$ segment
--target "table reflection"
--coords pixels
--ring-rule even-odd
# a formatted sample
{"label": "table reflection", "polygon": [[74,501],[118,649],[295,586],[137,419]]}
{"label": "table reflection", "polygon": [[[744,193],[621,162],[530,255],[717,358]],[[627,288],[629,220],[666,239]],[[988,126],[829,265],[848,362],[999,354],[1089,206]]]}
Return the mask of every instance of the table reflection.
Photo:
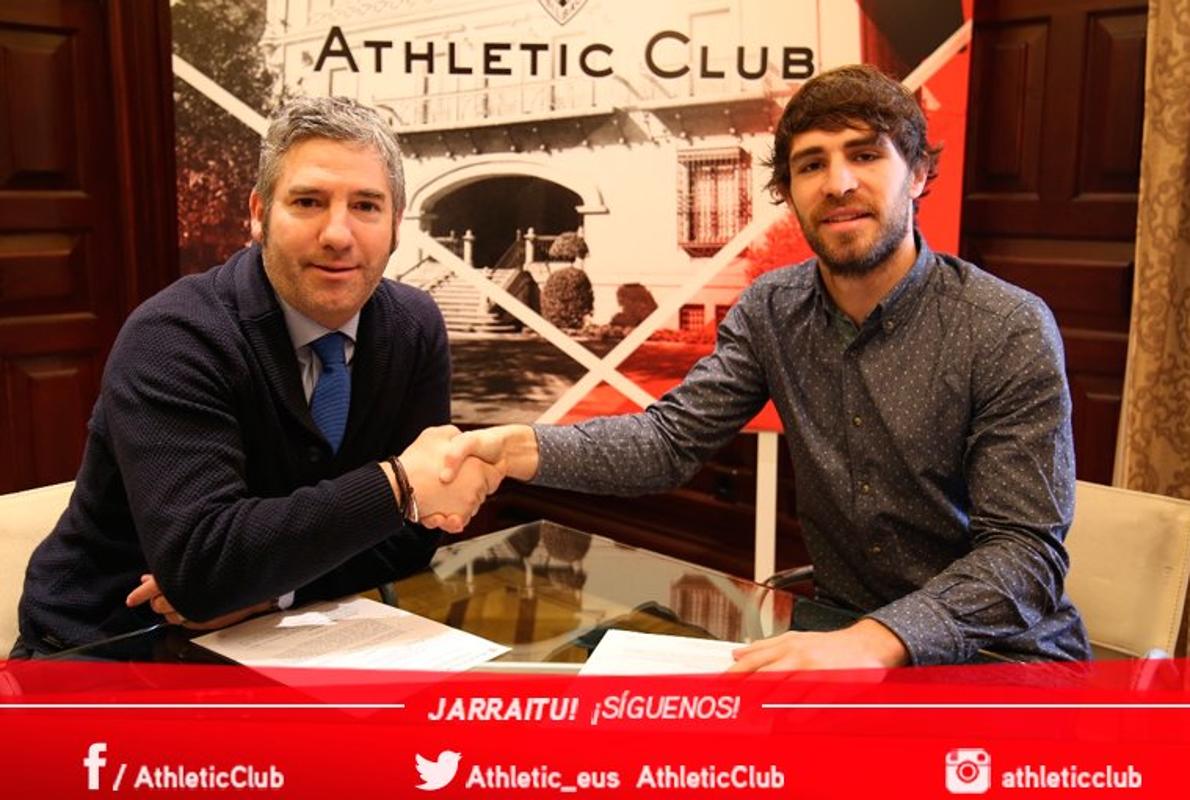
{"label": "table reflection", "polygon": [[399,607],[512,647],[502,660],[536,662],[583,662],[608,628],[740,641],[758,638],[787,629],[792,605],[791,596],[727,574],[546,521],[539,521],[442,547],[427,570],[392,584]]}

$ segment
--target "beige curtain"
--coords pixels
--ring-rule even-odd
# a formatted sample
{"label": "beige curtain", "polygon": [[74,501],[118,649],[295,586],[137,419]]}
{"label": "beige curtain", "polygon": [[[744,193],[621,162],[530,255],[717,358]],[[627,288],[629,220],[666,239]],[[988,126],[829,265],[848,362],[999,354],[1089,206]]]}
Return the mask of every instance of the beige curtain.
{"label": "beige curtain", "polygon": [[1144,130],[1133,303],[1120,432],[1116,455],[1114,483],[1128,488],[1190,499],[1190,0],[1151,0],[1149,7]]}

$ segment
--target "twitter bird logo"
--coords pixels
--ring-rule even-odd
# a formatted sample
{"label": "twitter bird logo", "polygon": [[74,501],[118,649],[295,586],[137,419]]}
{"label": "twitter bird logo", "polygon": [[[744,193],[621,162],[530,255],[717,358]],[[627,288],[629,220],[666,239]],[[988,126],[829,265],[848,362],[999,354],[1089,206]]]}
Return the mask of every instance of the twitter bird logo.
{"label": "twitter bird logo", "polygon": [[418,754],[415,757],[416,768],[422,783],[415,788],[427,791],[436,791],[448,785],[455,777],[461,756],[458,752],[446,750],[439,753],[436,761],[431,761]]}

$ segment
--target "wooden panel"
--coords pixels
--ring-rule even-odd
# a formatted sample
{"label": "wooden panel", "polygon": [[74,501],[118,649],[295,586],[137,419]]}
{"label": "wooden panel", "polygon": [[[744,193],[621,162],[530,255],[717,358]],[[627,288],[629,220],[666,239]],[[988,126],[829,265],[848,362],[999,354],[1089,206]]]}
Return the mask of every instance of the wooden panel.
{"label": "wooden panel", "polygon": [[1034,21],[989,28],[976,53],[977,63],[973,65],[972,96],[979,101],[971,103],[969,149],[967,189],[971,195],[991,195],[1006,193],[1036,198],[1039,188],[1039,161],[1048,27]]}
{"label": "wooden panel", "polygon": [[1092,15],[1088,24],[1087,75],[1084,87],[1086,93],[1081,128],[1083,139],[1076,200],[1095,193],[1125,194],[1134,202],[1138,187],[1143,123],[1146,17],[1142,11],[1128,14]]}
{"label": "wooden panel", "polygon": [[61,98],[73,96],[73,41],[65,35],[17,28],[0,29],[0,99],[13,119],[23,121],[19,126],[6,126],[0,136],[0,189],[64,189],[78,187],[75,153],[75,132],[78,127],[73,104],[56,102]]}
{"label": "wooden panel", "polygon": [[98,359],[93,353],[42,358],[11,359],[4,366],[4,392],[10,399],[8,436],[16,445],[13,456],[16,473],[30,476],[35,486],[72,479],[81,457],[85,439],[85,423],[92,399],[97,392]]}
{"label": "wooden panel", "polygon": [[56,233],[8,234],[0,232],[0,316],[13,317],[86,309],[87,283],[81,237],[67,232]]}
{"label": "wooden panel", "polygon": [[[969,145],[991,137],[1010,151],[1021,141],[1018,173],[1004,169],[1013,162],[987,145],[968,149],[968,177],[964,193],[962,255],[998,275],[1041,296],[1053,310],[1062,332],[1073,403],[1073,422],[1078,477],[1110,483],[1130,320],[1143,104],[1146,4],[1124,0],[986,0],[975,5]],[[1033,41],[1024,31],[1045,29],[1045,70],[1041,79],[996,54],[1011,46]],[[1019,134],[1020,119],[1031,120],[1040,107],[1040,137]],[[1037,159],[1036,182],[1027,168]]]}
{"label": "wooden panel", "polygon": [[81,455],[86,421],[97,392],[97,375],[121,317],[119,282],[115,280],[120,224],[116,215],[117,191],[113,161],[113,130],[102,6],[96,2],[76,1],[36,4],[19,2],[0,10],[0,205],[0,361],[6,402],[0,424],[12,446],[2,456],[8,478],[1,492],[72,478]]}
{"label": "wooden panel", "polygon": [[71,478],[77,468],[86,423],[97,392],[103,362],[123,319],[136,304],[177,275],[171,94],[168,48],[168,3],[164,0],[8,0],[0,5],[0,383],[0,432],[0,493]]}
{"label": "wooden panel", "polygon": [[0,354],[42,355],[60,352],[72,352],[93,347],[95,341],[103,339],[107,324],[93,313],[89,312],[39,315],[18,320],[16,325],[7,321],[0,325]]}
{"label": "wooden panel", "polygon": [[1145,5],[1112,0],[1038,0],[1030,3],[979,3],[973,48],[968,137],[968,163],[963,212],[963,229],[971,234],[1117,240],[1134,237],[1143,82]]}
{"label": "wooden panel", "polygon": [[1127,334],[1075,328],[1061,328],[1066,350],[1067,367],[1069,371],[1112,377],[1122,380],[1126,362],[1128,338]]}
{"label": "wooden panel", "polygon": [[1066,355],[1067,371],[1073,403],[1072,423],[1076,458],[1076,474],[1080,479],[1110,484],[1117,436],[1127,350],[1127,334],[1075,328],[1062,328]]}
{"label": "wooden panel", "polygon": [[1082,374],[1069,376],[1074,408],[1072,424],[1076,446],[1076,473],[1079,479],[1106,484],[1111,484],[1113,461],[1102,456],[1109,452],[1114,453],[1121,407],[1122,381],[1116,378]]}

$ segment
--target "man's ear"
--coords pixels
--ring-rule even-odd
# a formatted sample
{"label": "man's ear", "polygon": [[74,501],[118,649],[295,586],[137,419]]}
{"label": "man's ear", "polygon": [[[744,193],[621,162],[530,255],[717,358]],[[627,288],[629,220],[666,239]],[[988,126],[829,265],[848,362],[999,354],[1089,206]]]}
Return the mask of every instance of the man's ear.
{"label": "man's ear", "polygon": [[910,197],[915,200],[920,198],[925,189],[928,173],[928,160],[923,158],[921,162],[916,166],[912,168],[912,175],[910,187]]}
{"label": "man's ear", "polygon": [[263,199],[257,191],[253,189],[250,194],[249,200],[250,220],[250,231],[253,241],[259,243],[263,241],[264,225],[264,206]]}
{"label": "man's ear", "polygon": [[394,214],[393,218],[392,235],[390,250],[390,257],[395,251],[399,243],[399,229],[403,216],[403,212]]}

